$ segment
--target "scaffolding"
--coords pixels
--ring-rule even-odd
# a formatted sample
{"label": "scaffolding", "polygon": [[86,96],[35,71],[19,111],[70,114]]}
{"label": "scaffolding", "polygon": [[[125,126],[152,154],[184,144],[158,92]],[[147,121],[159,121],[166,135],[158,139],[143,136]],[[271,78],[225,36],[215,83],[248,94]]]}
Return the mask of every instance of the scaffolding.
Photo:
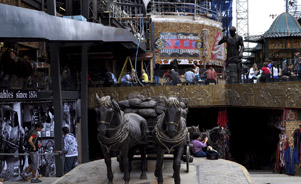
{"label": "scaffolding", "polygon": [[249,5],[248,0],[236,0],[236,21],[237,19],[236,25],[237,33],[242,36],[244,37],[249,36],[249,11],[248,9]]}
{"label": "scaffolding", "polygon": [[301,18],[301,4],[298,4],[298,0],[286,0],[286,12],[290,13],[293,17],[294,16],[297,20]]}

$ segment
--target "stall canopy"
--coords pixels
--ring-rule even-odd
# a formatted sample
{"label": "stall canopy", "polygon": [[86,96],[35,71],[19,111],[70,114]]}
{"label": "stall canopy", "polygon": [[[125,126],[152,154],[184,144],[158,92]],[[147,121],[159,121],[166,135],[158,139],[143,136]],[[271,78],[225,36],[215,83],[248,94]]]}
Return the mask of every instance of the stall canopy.
{"label": "stall canopy", "polygon": [[[2,4],[0,4],[0,40],[14,40],[18,41],[22,40],[37,41],[44,41],[71,42],[95,42],[126,43],[128,47],[137,47],[138,43],[138,39],[128,30],[114,27],[105,26],[101,24],[97,23],[86,22],[59,17],[50,15],[44,12],[18,7]],[[145,51],[145,44],[139,44],[140,48]]]}

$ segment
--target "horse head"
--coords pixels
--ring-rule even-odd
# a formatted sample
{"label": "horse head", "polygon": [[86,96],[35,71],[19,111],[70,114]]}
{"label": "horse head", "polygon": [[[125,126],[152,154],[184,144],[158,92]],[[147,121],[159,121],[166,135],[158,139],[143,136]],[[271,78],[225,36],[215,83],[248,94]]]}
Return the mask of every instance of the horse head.
{"label": "horse head", "polygon": [[167,106],[164,112],[165,114],[165,121],[164,126],[163,124],[165,130],[165,134],[171,138],[177,135],[181,129],[182,128],[181,125],[182,109],[180,106],[180,104],[177,98],[171,97],[169,97],[166,102]]}
{"label": "horse head", "polygon": [[118,103],[109,96],[105,96],[100,98],[99,97],[96,93],[96,98],[99,104],[97,108],[95,109],[97,117],[96,119],[98,124],[98,132],[102,135],[106,135],[107,132],[109,128],[113,128],[117,126],[121,123],[121,111],[119,106]]}

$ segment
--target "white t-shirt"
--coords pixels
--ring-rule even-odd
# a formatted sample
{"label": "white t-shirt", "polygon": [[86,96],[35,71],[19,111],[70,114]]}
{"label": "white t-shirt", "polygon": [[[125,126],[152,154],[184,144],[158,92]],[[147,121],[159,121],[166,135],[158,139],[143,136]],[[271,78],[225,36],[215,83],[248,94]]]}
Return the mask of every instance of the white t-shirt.
{"label": "white t-shirt", "polygon": [[273,68],[273,75],[274,77],[278,77],[278,68],[274,67]]}
{"label": "white t-shirt", "polygon": [[248,78],[251,79],[254,77],[256,77],[256,73],[253,67],[251,68],[250,69]]}
{"label": "white t-shirt", "polygon": [[195,75],[199,75],[199,67],[195,66],[197,67],[193,69]]}

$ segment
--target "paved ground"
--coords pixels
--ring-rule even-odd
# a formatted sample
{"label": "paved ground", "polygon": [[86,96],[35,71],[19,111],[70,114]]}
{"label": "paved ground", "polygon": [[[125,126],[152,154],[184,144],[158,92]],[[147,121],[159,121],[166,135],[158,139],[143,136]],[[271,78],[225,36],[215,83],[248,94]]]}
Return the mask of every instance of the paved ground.
{"label": "paved ground", "polygon": [[[297,176],[290,176],[283,174],[275,174],[271,172],[256,171],[258,172],[251,171],[249,175],[248,171],[244,167],[236,163],[222,159],[216,160],[208,160],[204,158],[194,158],[194,162],[190,164],[190,172],[186,173],[186,164],[183,163],[181,167],[181,178],[183,184],[301,184],[301,177]],[[39,178],[43,181],[42,184],[72,184],[77,183],[94,184],[107,184],[106,173],[106,168],[103,160],[99,160],[85,164],[79,166],[63,177],[59,178],[49,177],[45,177]],[[148,161],[148,167],[147,180],[139,180],[140,173],[138,169],[139,167],[139,163],[134,161],[133,165],[134,169],[131,175],[131,179],[130,184],[157,184],[156,179],[153,173],[155,168],[155,161]],[[173,184],[172,171],[172,161],[166,160],[164,166],[164,184]],[[117,162],[113,159],[112,166],[114,174],[114,184],[123,184],[123,174],[119,171]],[[4,182],[4,184],[16,184],[25,183],[27,182]]]}
{"label": "paved ground", "polygon": [[[195,158],[194,162],[190,164],[189,170],[190,169],[189,173],[186,172],[186,164],[183,163],[181,167],[181,183],[186,184],[233,184],[235,183],[240,184],[247,184],[252,183],[249,175],[246,169],[240,165],[233,162],[227,161],[222,159],[216,160],[208,160],[204,158]],[[62,184],[81,183],[94,184],[96,183],[103,184],[107,183],[106,174],[106,170],[105,165],[103,160],[99,161],[95,161],[88,164],[84,164],[80,166],[68,174],[64,177],[57,180],[54,184]],[[156,179],[154,175],[155,165],[155,161],[148,161],[148,171],[147,175],[148,179],[144,180],[139,180],[140,173],[138,169],[134,169],[134,172],[131,173],[131,177],[130,184],[155,184],[157,183]],[[172,161],[168,160],[164,163],[164,184],[170,184],[174,183],[172,176]],[[116,162],[114,159],[113,163],[114,177],[114,184],[123,184],[123,174],[119,170]],[[134,163],[134,168],[139,168],[138,162]]]}
{"label": "paved ground", "polygon": [[277,174],[270,172],[252,172],[251,170],[250,174],[254,183],[255,184],[301,184],[301,177],[299,176],[289,176],[285,174]]}

